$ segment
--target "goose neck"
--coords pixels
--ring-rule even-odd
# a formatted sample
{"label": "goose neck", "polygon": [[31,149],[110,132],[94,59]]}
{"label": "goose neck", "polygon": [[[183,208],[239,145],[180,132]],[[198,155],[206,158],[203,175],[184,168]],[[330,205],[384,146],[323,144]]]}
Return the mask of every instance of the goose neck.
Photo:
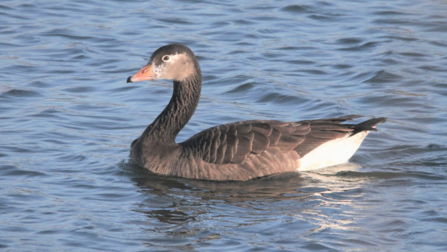
{"label": "goose neck", "polygon": [[171,145],[175,145],[175,138],[181,130],[188,122],[194,113],[200,98],[202,79],[200,74],[189,77],[182,81],[173,81],[173,93],[169,103],[163,111],[146,130],[143,135],[153,143],[158,144]]}

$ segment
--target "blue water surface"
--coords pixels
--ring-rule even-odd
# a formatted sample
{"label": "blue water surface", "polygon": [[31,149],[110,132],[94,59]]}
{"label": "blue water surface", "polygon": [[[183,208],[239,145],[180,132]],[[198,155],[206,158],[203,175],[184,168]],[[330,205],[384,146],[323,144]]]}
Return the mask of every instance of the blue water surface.
{"label": "blue water surface", "polygon": [[[161,1],[117,0],[99,1],[3,0],[0,5],[0,248],[4,251],[447,251],[447,3],[435,0],[397,1],[297,1],[285,0],[245,1],[175,0]],[[167,43],[184,43],[194,51],[200,62],[204,78],[201,100],[197,112],[176,140],[181,141],[202,130],[219,124],[248,119],[268,119],[292,121],[358,114],[367,117],[387,117],[388,121],[370,134],[349,164],[310,172],[284,174],[246,182],[214,182],[169,178],[150,174],[128,161],[129,145],[164,108],[170,99],[172,84],[166,80],[126,84],[126,78],[145,65],[153,51]]]}

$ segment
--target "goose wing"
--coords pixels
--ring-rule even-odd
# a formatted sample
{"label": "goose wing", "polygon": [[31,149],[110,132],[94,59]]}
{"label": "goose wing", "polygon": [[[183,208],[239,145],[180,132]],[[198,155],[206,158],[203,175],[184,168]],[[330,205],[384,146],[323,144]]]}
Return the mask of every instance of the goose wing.
{"label": "goose wing", "polygon": [[196,156],[200,157],[206,162],[218,164],[243,163],[249,154],[259,155],[269,147],[279,148],[283,152],[296,151],[301,157],[325,142],[344,137],[355,132],[355,125],[339,123],[359,116],[344,116],[346,117],[333,118],[321,120],[313,120],[294,122],[268,121],[245,121],[221,125],[208,129],[197,134],[180,144],[191,151],[195,152]]}

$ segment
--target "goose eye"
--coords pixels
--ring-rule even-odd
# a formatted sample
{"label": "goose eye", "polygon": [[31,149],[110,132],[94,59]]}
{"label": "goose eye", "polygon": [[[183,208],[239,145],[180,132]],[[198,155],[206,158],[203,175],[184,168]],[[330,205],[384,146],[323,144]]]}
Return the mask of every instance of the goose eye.
{"label": "goose eye", "polygon": [[162,59],[165,63],[166,62],[170,60],[170,57],[167,55],[166,55],[162,57]]}

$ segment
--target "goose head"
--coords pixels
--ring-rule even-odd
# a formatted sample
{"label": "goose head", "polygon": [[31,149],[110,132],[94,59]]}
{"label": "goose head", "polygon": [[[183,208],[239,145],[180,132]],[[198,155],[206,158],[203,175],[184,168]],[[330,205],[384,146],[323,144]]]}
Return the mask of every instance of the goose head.
{"label": "goose head", "polygon": [[187,46],[180,44],[170,44],[157,49],[151,56],[148,64],[132,76],[128,77],[127,81],[128,83],[156,79],[163,79],[177,81],[181,82],[191,77],[201,73],[199,64],[194,54]]}

